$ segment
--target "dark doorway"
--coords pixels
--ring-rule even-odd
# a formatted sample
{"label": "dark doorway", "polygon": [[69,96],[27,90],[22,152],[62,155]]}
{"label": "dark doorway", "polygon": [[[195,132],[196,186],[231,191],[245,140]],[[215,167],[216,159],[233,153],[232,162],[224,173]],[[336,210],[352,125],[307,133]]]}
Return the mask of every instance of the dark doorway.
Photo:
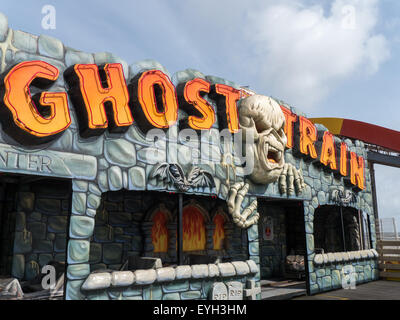
{"label": "dark doorway", "polygon": [[261,279],[305,279],[305,267],[304,263],[306,254],[305,239],[304,211],[302,202],[296,201],[275,201],[259,200],[258,211],[260,214],[259,233],[260,237],[260,257]]}
{"label": "dark doorway", "polygon": [[[3,285],[7,286],[8,279],[13,279],[15,284],[23,293],[23,298],[34,296],[38,299],[45,299],[52,295],[62,299],[63,293],[62,287],[65,271],[66,247],[70,214],[72,189],[71,181],[46,177],[1,173],[0,178],[0,278]],[[55,280],[58,286],[57,293],[47,291],[43,288],[41,279],[48,273],[42,273],[43,267],[52,265],[55,270]]]}

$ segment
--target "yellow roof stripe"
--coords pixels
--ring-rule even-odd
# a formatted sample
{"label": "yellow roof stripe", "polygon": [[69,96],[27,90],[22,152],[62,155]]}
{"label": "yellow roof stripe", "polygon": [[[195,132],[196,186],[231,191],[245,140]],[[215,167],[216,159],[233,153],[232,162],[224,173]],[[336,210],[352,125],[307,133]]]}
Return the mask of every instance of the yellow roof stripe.
{"label": "yellow roof stripe", "polygon": [[324,125],[332,134],[336,135],[340,135],[341,129],[342,129],[343,121],[345,119],[339,118],[310,118],[309,120],[313,122],[314,123],[318,123]]}

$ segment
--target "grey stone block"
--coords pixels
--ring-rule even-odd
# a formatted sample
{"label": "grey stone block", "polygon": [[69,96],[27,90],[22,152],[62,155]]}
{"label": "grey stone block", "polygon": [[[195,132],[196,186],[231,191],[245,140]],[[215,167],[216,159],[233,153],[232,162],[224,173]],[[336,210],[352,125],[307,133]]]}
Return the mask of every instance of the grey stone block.
{"label": "grey stone block", "polygon": [[21,212],[16,212],[15,215],[15,231],[22,231],[26,229],[26,217],[25,213]]}
{"label": "grey stone block", "polygon": [[185,69],[185,70],[177,72],[173,75],[171,80],[172,80],[175,85],[180,84],[178,83],[186,82],[193,79],[198,78],[205,79],[205,75],[199,71],[194,69]]}
{"label": "grey stone block", "polygon": [[86,192],[88,189],[88,183],[87,181],[73,180],[72,181],[72,190],[75,192]]}
{"label": "grey stone block", "polygon": [[84,216],[79,216],[73,215],[70,219],[70,227],[69,234],[71,238],[88,238],[92,236],[95,222],[93,218],[88,217]]}
{"label": "grey stone block", "polygon": [[82,286],[82,290],[96,290],[105,289],[111,286],[111,274],[107,272],[103,272],[105,273],[91,273],[85,281]]}
{"label": "grey stone block", "polygon": [[122,244],[118,243],[107,243],[103,245],[103,259],[104,263],[109,264],[114,264],[121,263],[122,255],[122,251],[123,247]]}
{"label": "grey stone block", "polygon": [[144,169],[140,167],[136,166],[129,169],[128,174],[128,179],[129,190],[144,190],[146,187],[146,174]]}
{"label": "grey stone block", "polygon": [[32,249],[32,236],[31,232],[25,232],[27,231],[23,232],[17,232],[15,233],[14,244],[14,253],[21,253],[21,254],[25,253],[29,253]]}
{"label": "grey stone block", "polygon": [[183,292],[181,294],[181,299],[184,300],[188,300],[199,299],[201,296],[201,292],[198,290],[193,290],[195,291],[191,291]]}
{"label": "grey stone block", "polygon": [[24,277],[25,271],[25,259],[24,255],[20,254],[16,254],[13,256],[12,265],[12,269],[11,273],[13,277],[20,279],[21,279]]}
{"label": "grey stone block", "polygon": [[184,280],[180,281],[176,281],[162,285],[163,290],[165,293],[176,292],[181,292],[189,290],[189,281],[187,280]]}
{"label": "grey stone block", "polygon": [[19,209],[23,211],[28,212],[32,211],[34,209],[34,205],[35,195],[33,192],[19,192]]}
{"label": "grey stone block", "polygon": [[53,255],[49,253],[42,253],[44,254],[39,254],[39,256],[38,261],[41,268],[46,265],[52,260],[53,260]]}
{"label": "grey stone block", "polygon": [[180,300],[180,296],[179,293],[175,292],[176,293],[168,293],[164,294],[162,300]]}
{"label": "grey stone block", "polygon": [[86,202],[87,198],[86,193],[80,192],[73,192],[72,197],[72,208],[71,210],[73,214],[82,215],[84,215],[86,211]]}
{"label": "grey stone block", "polygon": [[211,277],[216,277],[220,275],[219,269],[217,265],[215,264],[208,264],[208,277],[213,278]]}
{"label": "grey stone block", "polygon": [[259,268],[256,263],[252,260],[247,260],[246,263],[248,264],[250,271],[250,273],[257,273],[259,272]]}
{"label": "grey stone block", "polygon": [[112,272],[112,277],[111,282],[112,286],[116,287],[121,286],[128,286],[132,285],[135,281],[135,276],[133,272],[129,271],[119,271],[117,272]]}
{"label": "grey stone block", "polygon": [[52,216],[48,218],[48,229],[50,232],[59,233],[66,233],[68,218],[67,216]]}
{"label": "grey stone block", "polygon": [[221,263],[217,264],[218,268],[219,268],[220,276],[224,277],[235,276],[236,274],[236,272],[234,266],[233,267],[232,263]]}
{"label": "grey stone block", "polygon": [[35,208],[38,212],[51,215],[58,215],[61,211],[61,201],[57,199],[44,199],[41,198],[36,200],[36,204]]}
{"label": "grey stone block", "polygon": [[107,170],[108,178],[108,182],[110,190],[113,191],[119,190],[123,188],[122,173],[121,169],[120,168],[116,166],[112,166]]}
{"label": "grey stone block", "polygon": [[68,243],[68,263],[71,264],[83,263],[88,262],[89,258],[89,256],[90,242],[85,240],[78,240],[71,239]]}
{"label": "grey stone block", "polygon": [[102,245],[99,243],[93,243],[93,241],[90,245],[90,250],[89,263],[92,264],[100,263],[102,258]]}
{"label": "grey stone block", "polygon": [[37,36],[18,30],[13,30],[13,37],[12,44],[17,48],[30,53],[36,53],[38,48],[37,41]]}
{"label": "grey stone block", "polygon": [[113,53],[106,52],[103,52],[99,53],[95,53],[94,56],[95,63],[99,65],[107,63],[119,63],[122,65],[125,78],[128,79],[129,73],[129,68],[127,62],[113,54]]}
{"label": "grey stone block", "polygon": [[159,163],[166,162],[166,154],[165,150],[159,149],[152,147],[141,148],[137,153],[137,156],[138,160],[142,161],[148,164],[155,164]]}
{"label": "grey stone block", "polygon": [[129,65],[129,78],[131,78],[138,73],[143,71],[152,69],[156,69],[161,71],[170,77],[169,73],[165,67],[163,66],[157,61],[150,59],[144,59],[133,64]]}
{"label": "grey stone block", "polygon": [[6,16],[2,13],[0,11],[0,42],[6,41],[5,40],[7,36],[8,30],[8,20]]}
{"label": "grey stone block", "polygon": [[101,202],[101,197],[92,193],[90,193],[87,198],[87,207],[91,208],[92,209],[96,209],[100,206]]}
{"label": "grey stone block", "polygon": [[153,269],[148,269],[146,270],[136,270],[134,273],[137,285],[138,284],[143,285],[148,284],[152,284],[157,278],[156,271]]}
{"label": "grey stone block", "polygon": [[53,242],[49,240],[38,239],[34,239],[33,241],[33,245],[32,246],[35,253],[48,253],[53,252]]}
{"label": "grey stone block", "polygon": [[191,267],[192,271],[192,278],[196,278],[195,279],[199,278],[203,278],[208,277],[208,265],[204,264],[200,264],[196,265],[192,265]]}
{"label": "grey stone block", "polygon": [[242,261],[236,261],[232,262],[232,264],[234,266],[236,273],[236,275],[246,275],[246,274],[250,273],[250,269],[247,263]]}
{"label": "grey stone block", "polygon": [[158,282],[172,281],[174,280],[176,275],[175,270],[174,268],[170,267],[163,267],[165,268],[160,268],[156,269],[157,279]]}
{"label": "grey stone block", "polygon": [[36,261],[30,260],[32,261],[27,262],[25,266],[25,279],[27,280],[31,280],[37,277],[38,276],[40,272],[38,263]]}
{"label": "grey stone block", "polygon": [[70,66],[76,64],[92,64],[94,63],[94,59],[92,54],[87,53],[79,51],[69,48],[67,48],[65,56],[65,62],[67,66]]}
{"label": "grey stone block", "polygon": [[184,266],[177,266],[175,270],[176,274],[176,279],[180,280],[183,279],[187,279],[191,278],[191,275],[192,271],[191,267],[187,265],[182,265]]}
{"label": "grey stone block", "polygon": [[40,35],[38,39],[38,43],[39,53],[42,55],[47,56],[58,59],[63,59],[64,53],[64,49],[63,45],[61,41],[52,37],[45,35]]}
{"label": "grey stone block", "polygon": [[75,265],[69,265],[67,269],[67,278],[72,280],[76,280],[85,279],[89,276],[90,272],[90,265],[88,264],[77,264]]}
{"label": "grey stone block", "polygon": [[106,140],[104,144],[105,146],[105,159],[112,164],[122,167],[130,167],[136,165],[136,152],[135,148],[133,144],[127,141],[123,140]]}

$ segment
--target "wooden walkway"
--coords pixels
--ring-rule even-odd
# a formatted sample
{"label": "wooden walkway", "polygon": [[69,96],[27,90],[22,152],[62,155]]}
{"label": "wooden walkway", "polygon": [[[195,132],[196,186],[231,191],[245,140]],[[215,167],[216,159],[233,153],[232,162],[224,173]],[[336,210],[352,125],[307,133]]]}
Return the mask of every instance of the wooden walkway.
{"label": "wooden walkway", "polygon": [[298,296],[306,295],[306,286],[305,281],[293,281],[289,280],[283,281],[279,281],[261,280],[261,300],[286,300],[291,299]]}
{"label": "wooden walkway", "polygon": [[341,289],[318,294],[311,296],[307,296],[297,297],[292,300],[400,300],[400,282],[394,281],[379,280],[363,284],[357,285],[355,289]]}

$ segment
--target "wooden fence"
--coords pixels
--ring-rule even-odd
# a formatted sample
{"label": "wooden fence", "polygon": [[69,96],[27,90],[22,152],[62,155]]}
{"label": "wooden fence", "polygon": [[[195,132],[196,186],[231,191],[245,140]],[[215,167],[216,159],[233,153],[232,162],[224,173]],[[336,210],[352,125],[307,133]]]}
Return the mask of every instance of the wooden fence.
{"label": "wooden fence", "polygon": [[377,250],[379,254],[379,263],[380,277],[390,280],[400,281],[400,240],[379,240],[377,243]]}

